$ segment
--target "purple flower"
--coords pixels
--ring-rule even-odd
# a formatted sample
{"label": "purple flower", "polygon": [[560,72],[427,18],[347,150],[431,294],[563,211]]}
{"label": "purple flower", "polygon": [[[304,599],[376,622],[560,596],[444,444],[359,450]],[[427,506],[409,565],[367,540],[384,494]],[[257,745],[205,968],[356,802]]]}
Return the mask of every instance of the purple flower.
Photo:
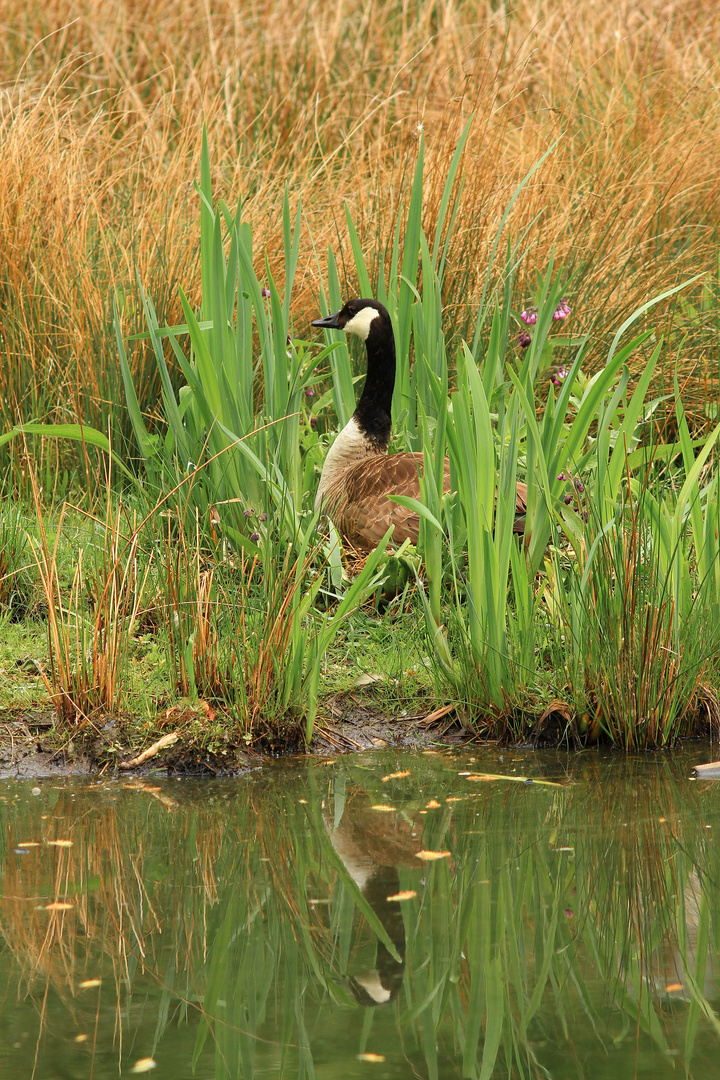
{"label": "purple flower", "polygon": [[267,298],[269,298],[271,294],[269,288],[265,287],[262,287],[261,292],[262,297]]}
{"label": "purple flower", "polygon": [[522,311],[519,318],[528,325],[532,325],[536,323],[537,319],[537,308],[529,308]]}
{"label": "purple flower", "polygon": [[252,515],[252,511],[249,509],[247,509],[243,511],[243,513],[246,519],[248,518]]}
{"label": "purple flower", "polygon": [[524,331],[518,335],[518,344],[521,348],[526,349],[531,343],[532,339],[530,334]]}
{"label": "purple flower", "polygon": [[262,513],[260,516],[260,521],[265,522],[267,519],[267,513]]}
{"label": "purple flower", "polygon": [[569,315],[571,310],[565,299],[561,298],[553,315],[553,320],[560,320],[564,319]]}
{"label": "purple flower", "polygon": [[314,395],[314,391],[312,388],[308,388],[305,392],[305,396],[309,398],[313,397]]}
{"label": "purple flower", "polygon": [[558,474],[557,479],[560,481],[566,481],[567,477],[565,473],[561,472],[562,473]]}
{"label": "purple flower", "polygon": [[566,505],[569,505],[572,501],[572,496],[568,494],[564,497],[564,501]]}
{"label": "purple flower", "polygon": [[561,366],[556,373],[556,378],[560,380],[564,380],[568,374],[568,370],[566,366]]}
{"label": "purple flower", "polygon": [[584,492],[584,487],[582,483],[578,480],[575,480],[574,483],[576,490],[580,493]]}
{"label": "purple flower", "polygon": [[253,542],[257,542],[260,538],[260,533],[259,535],[256,531],[250,535],[249,539]]}

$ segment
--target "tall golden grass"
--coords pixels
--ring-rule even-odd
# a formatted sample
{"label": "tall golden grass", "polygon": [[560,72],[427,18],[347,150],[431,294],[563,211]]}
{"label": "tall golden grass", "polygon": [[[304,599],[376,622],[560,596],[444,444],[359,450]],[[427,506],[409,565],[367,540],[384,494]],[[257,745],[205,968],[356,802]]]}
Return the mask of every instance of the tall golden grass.
{"label": "tall golden grass", "polygon": [[[285,183],[306,212],[294,306],[298,332],[314,314],[325,250],[332,245],[353,288],[343,208],[349,202],[366,251],[378,268],[416,157],[420,129],[426,140],[425,225],[432,229],[449,158],[464,122],[476,114],[462,165],[462,203],[446,273],[447,325],[462,330],[482,287],[491,244],[503,211],[523,175],[557,139],[557,145],[528,185],[510,221],[517,232],[533,221],[531,248],[519,285],[527,299],[535,267],[544,267],[552,248],[576,275],[571,301],[575,329],[591,328],[599,344],[641,302],[697,272],[717,277],[720,169],[716,135],[720,127],[720,9],[709,0],[543,0],[468,0],[460,5],[449,0],[308,0],[304,5],[200,0],[0,0],[0,132],[0,314],[2,419],[82,420],[104,426],[112,403],[122,399],[111,321],[111,293],[118,289],[127,333],[140,328],[135,279],[138,273],[163,319],[180,322],[176,285],[199,302],[197,200],[191,181],[198,175],[201,125],[207,122],[218,193],[248,198],[244,216],[253,223],[258,259],[266,249],[275,270],[282,256],[281,196]],[[688,406],[701,421],[703,397],[717,385],[715,299],[686,340],[673,336],[664,361],[667,379],[677,363]],[[139,347],[132,358],[143,409],[152,410],[157,390],[153,357]],[[658,316],[667,331],[676,301]]]}

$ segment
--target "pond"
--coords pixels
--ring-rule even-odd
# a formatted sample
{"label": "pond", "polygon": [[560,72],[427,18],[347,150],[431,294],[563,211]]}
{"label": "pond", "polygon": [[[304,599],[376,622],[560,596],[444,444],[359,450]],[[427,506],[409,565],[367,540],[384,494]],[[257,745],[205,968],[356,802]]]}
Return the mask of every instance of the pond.
{"label": "pond", "polygon": [[491,750],[367,753],[330,760],[307,757],[268,763],[235,780],[3,781],[0,786],[2,824],[0,1074],[5,1080],[99,1079],[152,1072],[152,1077],[248,1080],[261,1077],[378,1078],[542,1077],[557,1080],[678,1076],[688,1071],[695,1080],[717,1077],[720,1057],[720,781],[691,780],[692,765],[712,756],[708,747],[695,745],[676,755],[633,758],[595,752],[576,754]]}

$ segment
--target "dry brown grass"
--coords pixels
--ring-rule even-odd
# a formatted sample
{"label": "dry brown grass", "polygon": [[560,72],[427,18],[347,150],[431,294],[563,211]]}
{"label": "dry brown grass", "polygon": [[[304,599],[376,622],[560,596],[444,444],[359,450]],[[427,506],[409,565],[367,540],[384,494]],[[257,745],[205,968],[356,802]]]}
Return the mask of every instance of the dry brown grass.
{"label": "dry brown grass", "polygon": [[[178,320],[177,282],[198,302],[197,201],[190,182],[199,174],[200,125],[207,121],[217,189],[232,200],[244,194],[259,253],[266,247],[275,268],[282,252],[280,203],[286,181],[293,201],[302,196],[306,222],[294,306],[300,332],[315,311],[319,272],[312,244],[322,257],[331,243],[352,285],[342,206],[348,200],[367,251],[379,263],[416,158],[420,124],[427,145],[426,228],[432,227],[449,157],[466,118],[477,113],[464,159],[462,209],[447,272],[447,320],[463,329],[468,305],[478,300],[496,224],[522,176],[557,138],[560,142],[528,187],[511,221],[518,230],[537,217],[522,295],[536,267],[544,267],[552,248],[578,275],[572,295],[575,329],[594,327],[598,358],[607,336],[637,304],[695,272],[717,273],[720,100],[720,10],[712,0],[636,0],[599,4],[584,0],[495,2],[311,0],[304,4],[249,5],[227,0],[47,0],[0,0],[0,138],[0,327],[5,361],[0,369],[0,416],[91,421],[104,427],[111,402],[122,400],[108,298],[115,287],[126,297],[124,328],[131,333],[140,323],[134,276],[138,272],[163,319]],[[666,378],[678,360],[690,405],[716,384],[717,330],[714,316],[694,329],[680,354],[678,337],[664,359]],[[143,406],[150,410],[157,390],[152,357],[138,348],[133,358]]]}

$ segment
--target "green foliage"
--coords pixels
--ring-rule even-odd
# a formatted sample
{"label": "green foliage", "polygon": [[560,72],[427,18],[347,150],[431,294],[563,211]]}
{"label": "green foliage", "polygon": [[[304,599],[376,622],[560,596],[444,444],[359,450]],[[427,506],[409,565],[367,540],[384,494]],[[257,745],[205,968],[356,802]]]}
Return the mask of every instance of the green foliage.
{"label": "green foliage", "polygon": [[[143,294],[145,316],[160,375],[166,432],[163,438],[148,432],[136,398],[117,315],[116,336],[130,414],[148,477],[157,489],[185,484],[188,505],[207,523],[211,507],[219,516],[225,537],[252,554],[260,552],[244,511],[259,508],[276,516],[284,538],[296,538],[307,495],[299,447],[304,393],[314,381],[311,364],[322,363],[328,351],[310,354],[306,346],[291,339],[290,300],[297,265],[301,211],[299,203],[293,226],[287,190],[283,202],[283,222],[285,282],[281,297],[266,260],[267,287],[262,285],[254,270],[251,228],[242,218],[242,199],[233,214],[223,200],[213,203],[207,137],[204,133],[199,193],[203,307],[198,318],[180,289],[185,325],[160,328],[151,300]],[[186,381],[176,396],[163,350],[165,338]],[[188,360],[178,339],[187,337],[191,346]]]}
{"label": "green foliage", "polygon": [[[599,706],[603,730],[620,746],[658,746],[674,741],[696,705],[701,678],[720,632],[716,585],[720,562],[714,524],[717,519],[716,474],[702,493],[697,485],[720,431],[712,434],[696,457],[678,394],[678,425],[684,470],[674,470],[678,491],[665,490],[661,501],[651,495],[641,478],[648,455],[637,455],[657,403],[646,400],[660,349],[658,342],[629,401],[627,360],[649,339],[646,332],[620,347],[621,336],[658,298],[631,315],[612,339],[605,367],[589,380],[581,373],[584,340],[554,389],[548,378],[556,345],[548,335],[563,290],[551,267],[537,289],[537,319],[530,344],[518,361],[508,354],[510,310],[496,307],[486,353],[478,363],[466,344],[457,358],[457,389],[447,398],[447,372],[433,380],[436,408],[447,410],[444,420],[424,427],[424,453],[432,465],[422,487],[422,551],[428,561],[429,599],[423,596],[426,626],[441,678],[468,710],[498,734],[509,724],[515,738],[527,732],[525,716],[537,717],[551,697],[567,697],[561,641],[574,642],[575,665],[569,690],[579,714]],[[577,575],[568,593],[558,592],[566,578],[553,570],[550,610],[533,584],[551,543],[559,538],[572,549]],[[513,532],[519,465],[528,489],[522,546]],[[652,596],[639,601],[634,591],[643,571],[646,548],[653,553]],[[447,451],[456,495],[440,497],[438,477]],[[450,615],[441,610],[439,580],[452,581]],[[642,489],[628,533],[624,510],[627,499]],[[612,555],[593,540],[595,528],[605,544],[610,528],[619,547]],[[549,684],[544,670],[547,646],[555,672]],[[603,697],[614,669],[616,694]],[[550,634],[537,634],[550,612]],[[637,683],[631,705],[627,679]],[[696,634],[702,624],[708,629],[703,639]],[[591,653],[605,674],[594,670]]]}

